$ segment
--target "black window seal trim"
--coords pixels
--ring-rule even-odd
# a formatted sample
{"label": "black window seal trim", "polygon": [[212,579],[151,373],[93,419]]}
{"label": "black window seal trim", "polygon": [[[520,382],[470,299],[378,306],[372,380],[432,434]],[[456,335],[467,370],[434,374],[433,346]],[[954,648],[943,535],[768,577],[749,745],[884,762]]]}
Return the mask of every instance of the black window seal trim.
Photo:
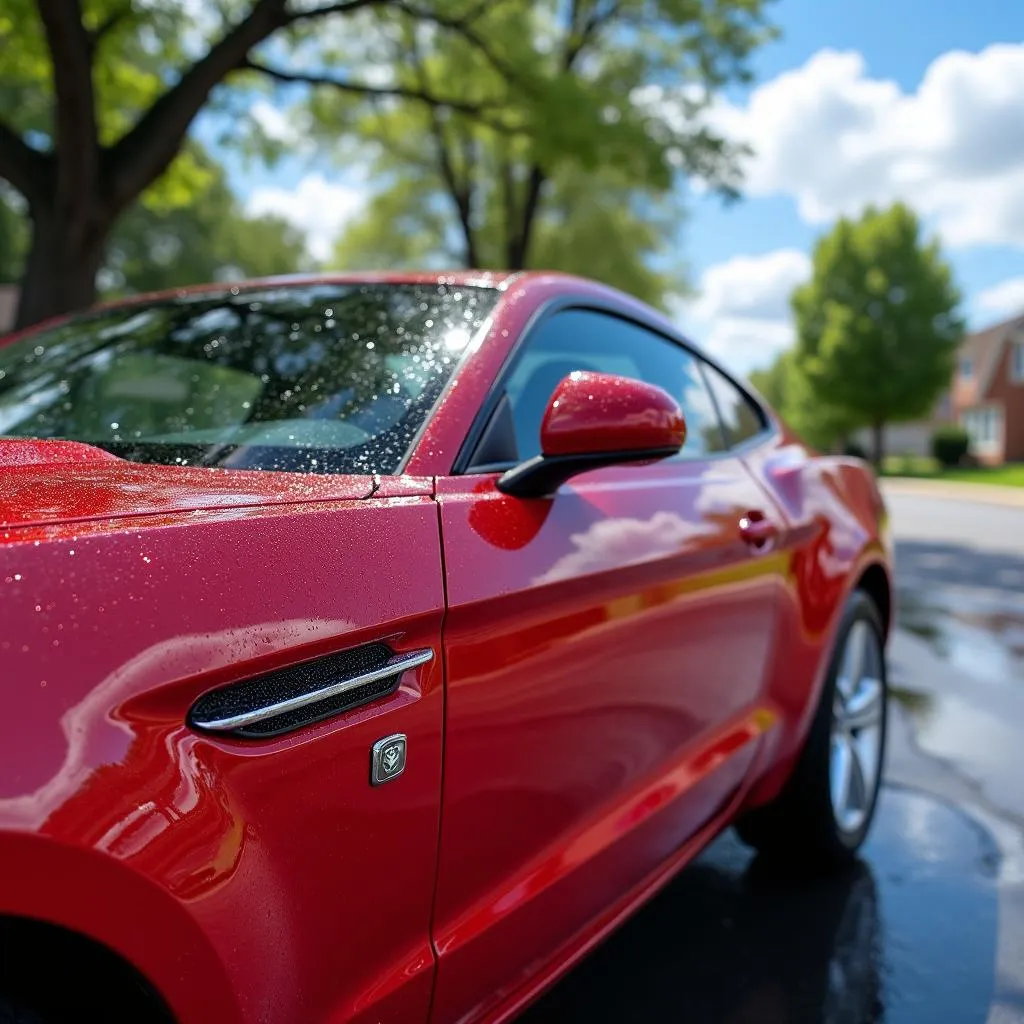
{"label": "black window seal trim", "polygon": [[[718,420],[723,437],[726,443],[726,450],[732,452],[743,449],[752,441],[761,438],[772,426],[770,419],[760,405],[753,400],[730,376],[722,371],[714,364],[707,360],[700,360],[698,364],[698,370],[709,395]],[[741,396],[748,399],[761,416],[762,422],[762,429],[749,437],[734,443],[732,439],[732,433],[726,421],[706,370],[708,366],[714,369],[730,384],[736,387]]]}
{"label": "black window seal trim", "polygon": [[[592,296],[562,295],[548,300],[537,309],[524,327],[502,364],[461,445],[449,475],[460,476],[469,474],[472,459],[486,426],[527,343],[542,323],[558,313],[575,309],[609,315],[652,333],[684,350],[700,364],[706,363],[712,366],[740,391],[761,413],[765,426],[763,430],[735,446],[728,447],[729,436],[703,371],[700,375],[710,396],[726,446],[722,452],[709,453],[687,462],[709,462],[739,457],[780,435],[774,418],[759,400],[716,361],[697,349],[691,342],[654,318],[647,318],[612,301],[599,299]],[[505,471],[517,463],[493,464],[471,470],[472,475]]]}

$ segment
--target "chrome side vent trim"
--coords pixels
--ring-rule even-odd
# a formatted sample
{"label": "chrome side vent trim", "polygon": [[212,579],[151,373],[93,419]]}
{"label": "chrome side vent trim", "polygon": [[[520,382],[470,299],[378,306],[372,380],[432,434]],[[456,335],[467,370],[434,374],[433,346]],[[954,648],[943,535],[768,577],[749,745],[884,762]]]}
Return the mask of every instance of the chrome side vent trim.
{"label": "chrome side vent trim", "polygon": [[291,731],[389,695],[397,688],[403,672],[427,663],[434,657],[430,648],[397,654],[384,644],[371,644],[292,666],[203,694],[191,707],[187,720],[190,727],[206,732],[250,738],[267,738]]}

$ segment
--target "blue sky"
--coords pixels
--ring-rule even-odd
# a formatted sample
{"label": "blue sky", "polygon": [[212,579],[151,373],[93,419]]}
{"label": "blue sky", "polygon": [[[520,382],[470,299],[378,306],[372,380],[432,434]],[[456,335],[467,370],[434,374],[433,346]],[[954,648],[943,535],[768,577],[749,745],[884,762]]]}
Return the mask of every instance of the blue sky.
{"label": "blue sky", "polygon": [[[691,215],[679,232],[680,253],[690,265],[699,297],[675,304],[674,313],[685,330],[742,373],[766,363],[793,338],[786,299],[792,287],[807,275],[810,245],[837,215],[902,197],[920,212],[927,230],[938,235],[955,269],[973,327],[1024,310],[1024,4],[1016,0],[777,0],[772,9],[783,37],[756,55],[754,84],[725,96],[711,116],[723,131],[752,143],[757,153],[747,168],[747,197],[728,207],[709,197],[694,196]],[[289,160],[271,170],[232,166],[232,179],[252,209],[281,212],[309,228],[320,249],[365,200],[366,183],[307,158]],[[271,121],[281,113],[264,102],[262,112]]]}
{"label": "blue sky", "polygon": [[[952,3],[946,0],[782,0],[774,6],[783,37],[757,55],[754,86],[728,98],[744,115],[743,126],[753,132],[762,158],[769,153],[773,166],[751,174],[752,195],[729,208],[709,198],[697,199],[681,239],[704,297],[678,308],[683,327],[743,372],[762,365],[793,336],[782,298],[807,271],[800,258],[837,213],[854,213],[866,203],[905,199],[922,213],[927,231],[938,233],[965,297],[965,310],[974,328],[1024,308],[1024,5],[997,0]],[[761,296],[738,301],[745,288]]]}

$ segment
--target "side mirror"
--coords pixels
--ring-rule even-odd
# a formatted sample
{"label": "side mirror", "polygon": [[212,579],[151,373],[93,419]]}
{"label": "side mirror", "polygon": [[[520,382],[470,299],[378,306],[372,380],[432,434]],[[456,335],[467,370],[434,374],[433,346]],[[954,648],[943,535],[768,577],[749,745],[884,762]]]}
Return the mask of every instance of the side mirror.
{"label": "side mirror", "polygon": [[621,376],[579,370],[564,378],[555,390],[544,416],[541,427],[541,454],[505,472],[496,484],[501,492],[520,497],[539,497],[552,494],[564,481],[581,472],[615,464],[653,461],[676,454],[685,442],[686,428],[682,412],[677,402],[659,387]]}

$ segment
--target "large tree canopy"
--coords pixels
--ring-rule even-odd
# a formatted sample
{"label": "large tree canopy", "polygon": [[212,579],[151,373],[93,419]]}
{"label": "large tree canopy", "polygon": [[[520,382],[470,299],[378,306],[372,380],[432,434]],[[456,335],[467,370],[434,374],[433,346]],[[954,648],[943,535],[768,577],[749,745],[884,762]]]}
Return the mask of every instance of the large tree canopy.
{"label": "large tree canopy", "polygon": [[[575,168],[561,168],[550,180],[537,213],[527,266],[581,274],[615,286],[655,306],[663,306],[667,298],[683,291],[686,270],[671,252],[683,218],[682,206],[672,195],[661,198],[638,195],[635,188],[610,173],[587,174]],[[486,269],[507,268],[507,236],[502,209],[485,209],[473,232],[474,253],[468,257],[453,209],[446,202],[438,179],[410,173],[377,194],[364,213],[345,230],[336,247],[331,265],[339,269],[474,266]]]}
{"label": "large tree canopy", "polygon": [[[746,58],[766,35],[761,0],[220,0],[198,6],[183,0],[7,0],[0,15],[0,174],[26,201],[33,229],[22,282],[21,324],[90,303],[113,224],[145,192],[153,205],[187,202],[203,179],[203,168],[180,154],[198,112],[215,102],[251,96],[266,83],[298,83],[307,90],[311,132],[332,144],[358,130],[394,162],[403,139],[414,148],[427,140],[446,200],[454,204],[469,260],[475,227],[485,206],[503,210],[502,264],[526,265],[545,195],[555,196],[562,167],[612,169],[636,183],[663,190],[677,173],[695,172],[727,190],[735,186],[735,151],[697,123],[694,114],[720,86],[746,75]],[[396,182],[413,164],[392,162]],[[401,119],[412,117],[414,132],[406,133]]]}
{"label": "large tree canopy", "polygon": [[936,241],[922,241],[919,220],[907,206],[898,203],[886,210],[870,208],[857,220],[843,218],[815,245],[812,279],[795,291],[792,302],[797,326],[796,368],[808,386],[807,395],[851,427],[870,426],[873,436],[873,460],[881,464],[885,424],[925,416],[949,382],[964,324],[957,310],[960,297]]}
{"label": "large tree canopy", "polygon": [[[445,11],[454,25],[461,23],[456,4],[435,0],[419,11],[403,0],[346,0],[316,4],[278,0],[220,0],[203,5],[174,0],[10,0],[0,9],[0,174],[27,203],[33,231],[23,275],[19,325],[91,303],[108,236],[117,217],[175,165],[152,202],[186,202],[202,175],[187,159],[177,159],[195,118],[223,83],[251,90],[258,76],[249,67],[249,57],[262,46],[298,61],[322,60],[334,35],[361,16],[388,7],[408,18],[434,19]],[[354,80],[339,82],[350,93],[375,91],[372,85]]]}
{"label": "large tree canopy", "polygon": [[761,0],[646,2],[639,0],[574,0],[560,3],[494,4],[484,24],[491,42],[483,49],[459,34],[439,35],[407,21],[375,37],[378,63],[397,70],[399,84],[433,94],[448,86],[467,98],[469,109],[374,104],[371,112],[337,94],[322,97],[318,120],[322,128],[356,127],[362,138],[376,141],[375,179],[386,183],[364,218],[352,225],[338,247],[337,260],[345,266],[367,258],[414,263],[429,259],[492,268],[546,267],[585,272],[659,302],[669,278],[663,253],[678,236],[680,208],[667,194],[681,176],[695,175],[729,197],[736,193],[740,148],[708,130],[700,115],[722,85],[747,76],[746,57],[770,32],[763,22]]}

